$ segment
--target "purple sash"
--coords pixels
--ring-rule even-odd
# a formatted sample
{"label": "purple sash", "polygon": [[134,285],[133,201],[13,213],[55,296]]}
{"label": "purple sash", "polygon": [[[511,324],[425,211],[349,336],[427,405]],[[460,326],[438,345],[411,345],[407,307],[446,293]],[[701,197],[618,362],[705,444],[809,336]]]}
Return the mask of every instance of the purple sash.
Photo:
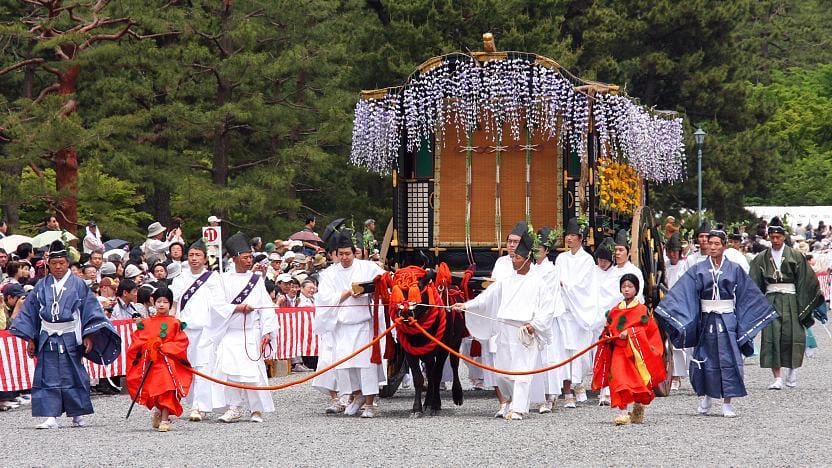
{"label": "purple sash", "polygon": [[187,303],[197,290],[207,281],[213,271],[207,270],[195,280],[193,284],[186,290],[182,297],[180,301],[179,310],[182,311],[184,310]]}
{"label": "purple sash", "polygon": [[250,294],[252,292],[260,277],[260,275],[253,273],[250,278],[248,282],[243,289],[231,302],[231,304],[241,304]]}

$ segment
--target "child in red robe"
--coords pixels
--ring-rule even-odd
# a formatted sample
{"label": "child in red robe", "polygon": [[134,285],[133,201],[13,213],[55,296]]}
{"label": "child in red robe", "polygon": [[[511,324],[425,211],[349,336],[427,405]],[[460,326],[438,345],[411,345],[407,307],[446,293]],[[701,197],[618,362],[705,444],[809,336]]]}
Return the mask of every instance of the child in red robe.
{"label": "child in red robe", "polygon": [[[137,329],[132,336],[132,343],[127,352],[128,371],[126,380],[129,393],[137,402],[153,410],[152,421],[153,427],[162,433],[170,430],[170,415],[178,416],[182,414],[181,399],[187,395],[192,383],[192,374],[186,370],[182,362],[187,362],[188,339],[184,331],[187,324],[170,315],[173,302],[173,293],[166,287],[162,286],[153,293],[156,314],[138,322]],[[148,373],[143,385],[141,383],[145,373]],[[141,385],[140,395],[136,395]]]}
{"label": "child in red robe", "polygon": [[[664,381],[666,375],[665,364],[663,357],[663,342],[657,325],[645,306],[637,301],[635,297],[639,289],[639,280],[634,274],[625,274],[620,281],[620,288],[625,300],[607,313],[607,323],[602,336],[619,338],[599,346],[594,365],[593,380],[593,389],[597,390],[608,385],[610,389],[611,406],[623,410],[614,420],[615,425],[644,422],[644,407],[652,401],[655,395],[653,388]],[[633,404],[632,413],[627,413],[627,406]]]}

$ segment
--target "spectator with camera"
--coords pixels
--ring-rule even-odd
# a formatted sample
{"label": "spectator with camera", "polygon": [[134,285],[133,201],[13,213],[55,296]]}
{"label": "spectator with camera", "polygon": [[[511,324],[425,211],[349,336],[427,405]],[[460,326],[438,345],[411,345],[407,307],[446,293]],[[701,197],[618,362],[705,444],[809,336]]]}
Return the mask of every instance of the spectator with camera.
{"label": "spectator with camera", "polygon": [[119,282],[116,292],[116,303],[113,308],[111,320],[121,320],[137,318],[142,316],[140,312],[135,305],[137,299],[138,287],[133,280],[125,278]]}

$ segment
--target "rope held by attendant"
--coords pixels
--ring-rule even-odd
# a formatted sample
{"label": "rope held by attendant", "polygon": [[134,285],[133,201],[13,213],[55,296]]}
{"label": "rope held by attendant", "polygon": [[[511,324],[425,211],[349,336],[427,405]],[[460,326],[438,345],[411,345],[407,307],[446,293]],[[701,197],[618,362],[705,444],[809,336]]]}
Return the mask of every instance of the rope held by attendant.
{"label": "rope held by attendant", "polygon": [[[315,377],[329,371],[353,358],[362,352],[372,347],[405,320],[397,318],[393,324],[367,344],[345,357],[326,367],[295,381],[269,386],[257,386],[221,380],[192,368],[186,363],[182,363],[188,371],[207,380],[221,385],[248,390],[267,391],[280,390],[309,381]],[[547,367],[525,371],[513,371],[500,369],[480,363],[452,349],[427,331],[416,320],[412,320],[407,323],[416,328],[429,339],[453,355],[477,367],[504,375],[531,375],[545,372],[559,368],[568,364],[594,348],[619,337],[609,337],[603,338],[591,344],[566,360]]]}
{"label": "rope held by attendant", "polygon": [[322,369],[320,369],[300,379],[294,381],[276,385],[268,386],[256,386],[222,380],[201,372],[191,367],[185,363],[182,363],[189,372],[212,382],[222,385],[247,390],[270,391],[283,389],[306,382],[317,376],[327,372],[348,361],[364,351],[370,348],[391,332],[398,324],[400,320],[398,320],[367,344],[358,349],[349,355]]}
{"label": "rope held by attendant", "polygon": [[569,363],[598,346],[614,339],[618,339],[618,337],[611,337],[603,338],[593,343],[565,361],[543,368],[535,369],[527,371],[510,371],[496,368],[478,362],[454,350],[433,336],[416,321],[412,321],[409,323],[418,329],[429,339],[453,355],[471,364],[486,370],[505,375],[529,375],[546,372],[564,366]]}

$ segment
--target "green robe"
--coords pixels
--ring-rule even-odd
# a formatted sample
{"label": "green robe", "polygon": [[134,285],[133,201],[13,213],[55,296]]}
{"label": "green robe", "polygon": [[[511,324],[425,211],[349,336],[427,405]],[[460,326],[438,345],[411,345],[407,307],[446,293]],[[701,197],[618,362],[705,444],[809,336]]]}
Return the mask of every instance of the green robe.
{"label": "green robe", "polygon": [[794,283],[796,294],[767,292],[766,296],[779,314],[778,318],[761,332],[760,368],[799,368],[802,364],[806,343],[806,329],[814,323],[812,312],[823,300],[818,281],[816,276],[803,255],[788,246],[784,246],[783,257],[779,272],[777,271],[769,248],[758,255],[750,262],[750,276],[765,294],[768,283]]}

